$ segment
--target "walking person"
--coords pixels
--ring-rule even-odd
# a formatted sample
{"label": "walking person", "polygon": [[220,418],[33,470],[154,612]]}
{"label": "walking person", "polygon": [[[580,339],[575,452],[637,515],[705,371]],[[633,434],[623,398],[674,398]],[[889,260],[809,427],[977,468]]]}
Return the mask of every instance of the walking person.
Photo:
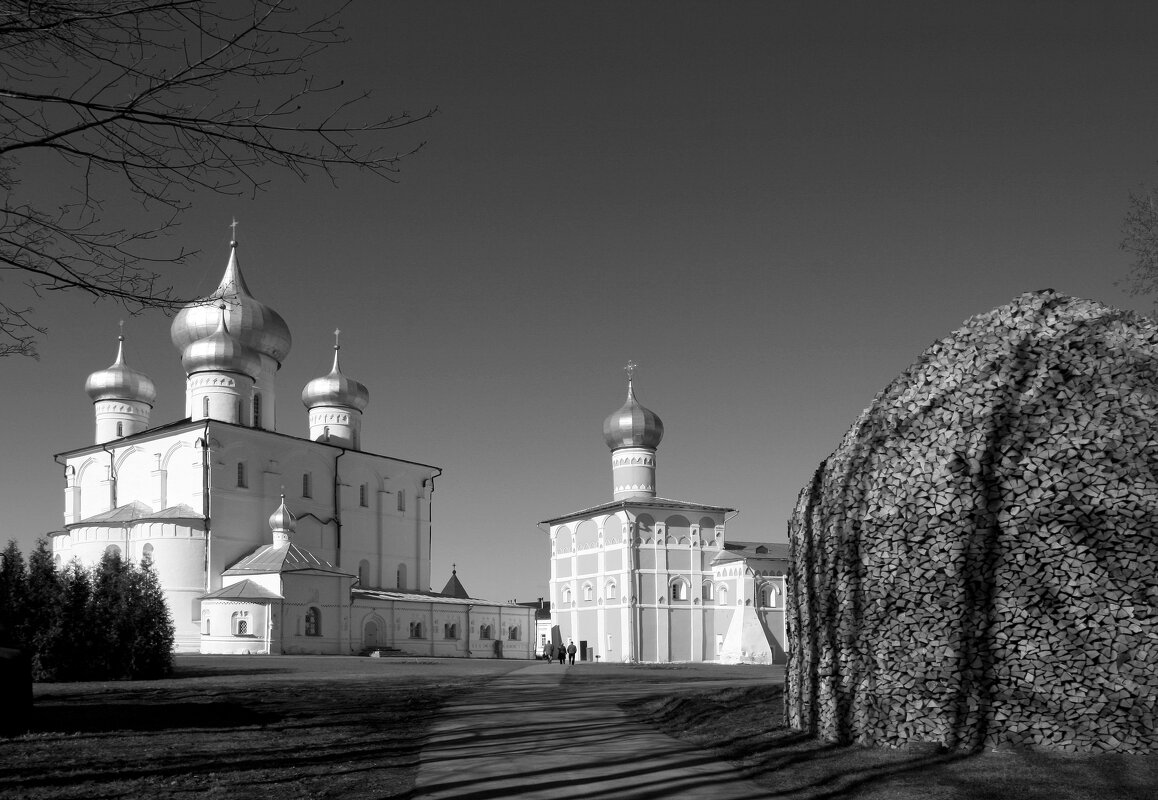
{"label": "walking person", "polygon": [[565,663],[566,649],[560,644],[557,649],[557,653],[559,664],[562,665]]}
{"label": "walking person", "polygon": [[571,641],[568,646],[566,650],[569,660],[569,665],[574,665],[575,661],[575,657],[577,649],[573,641]]}

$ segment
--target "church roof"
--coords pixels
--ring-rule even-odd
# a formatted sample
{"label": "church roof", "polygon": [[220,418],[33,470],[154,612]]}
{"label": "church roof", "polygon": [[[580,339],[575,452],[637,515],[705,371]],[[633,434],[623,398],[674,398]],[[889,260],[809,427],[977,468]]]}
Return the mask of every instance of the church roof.
{"label": "church roof", "polygon": [[245,579],[200,597],[202,600],[217,599],[256,600],[284,599],[282,595],[272,591],[249,579]]}
{"label": "church roof", "polygon": [[223,575],[282,573],[300,571],[328,572],[339,575],[351,575],[335,567],[330,563],[291,543],[284,546],[264,545],[226,570]]}
{"label": "church roof", "polygon": [[787,561],[790,556],[789,544],[785,543],[778,543],[727,541],[721,551],[713,560],[713,564],[744,560],[766,560]]}
{"label": "church roof", "polygon": [[629,499],[619,500],[595,506],[543,521],[539,524],[552,524],[602,513],[608,513],[619,510],[648,508],[671,511],[681,511],[726,513],[736,510],[731,508],[707,505],[672,499],[656,497],[639,497]]}
{"label": "church roof", "polygon": [[496,601],[477,598],[449,596],[440,592],[412,590],[390,589],[370,589],[354,587],[350,592],[355,599],[360,596],[372,600],[426,602],[442,605],[457,606],[476,605],[499,606],[522,609],[524,607],[504,601]]}
{"label": "church roof", "polygon": [[65,527],[68,528],[82,526],[105,525],[122,525],[146,520],[169,519],[201,519],[203,516],[187,505],[180,504],[155,512],[146,504],[139,501],[134,501],[129,503],[78,521]]}
{"label": "church roof", "polygon": [[452,575],[442,590],[441,594],[462,599],[469,599],[469,595],[457,577],[456,570],[452,569]]}
{"label": "church roof", "polygon": [[[150,441],[170,434],[193,429],[207,432],[210,438],[221,435],[223,430],[233,429],[245,432],[246,436],[253,438],[264,438],[268,437],[303,443],[312,447],[327,448],[339,451],[345,449],[337,445],[329,444],[278,431],[270,431],[217,420],[194,419],[187,418],[148,428],[140,432],[116,440],[116,447],[122,447],[130,443]],[[442,474],[441,468],[429,464],[368,451],[358,451],[359,456],[386,459],[396,463],[405,464],[434,471],[434,478]],[[88,453],[102,452],[103,444],[92,444],[55,454],[54,458],[69,458]]]}

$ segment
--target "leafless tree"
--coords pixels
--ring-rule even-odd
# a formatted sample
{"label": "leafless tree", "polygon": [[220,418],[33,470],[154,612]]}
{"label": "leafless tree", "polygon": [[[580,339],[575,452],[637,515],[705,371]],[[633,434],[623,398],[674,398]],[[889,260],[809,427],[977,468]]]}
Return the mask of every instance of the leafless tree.
{"label": "leafless tree", "polygon": [[1129,293],[1135,295],[1149,295],[1158,291],[1158,203],[1151,188],[1144,188],[1130,195],[1128,208],[1123,224],[1123,239],[1119,247],[1131,255],[1131,264],[1127,279],[1122,282]]}
{"label": "leafless tree", "polygon": [[[13,300],[11,290],[0,295],[0,354],[36,355],[36,340],[41,333],[30,307],[48,291],[75,290],[119,301],[131,311],[174,307],[189,300],[174,296],[159,270],[190,255],[162,239],[196,195],[206,191],[234,195],[257,192],[274,174],[323,175],[332,181],[343,170],[356,168],[393,181],[401,160],[422,146],[387,147],[401,129],[428,118],[434,112],[373,115],[368,94],[348,91],[341,82],[320,83],[311,70],[322,50],[344,41],[339,19],[346,4],[304,0],[300,9],[287,0],[0,0],[0,224],[0,268],[31,288],[28,304]],[[64,176],[65,196],[40,185],[44,175]]]}

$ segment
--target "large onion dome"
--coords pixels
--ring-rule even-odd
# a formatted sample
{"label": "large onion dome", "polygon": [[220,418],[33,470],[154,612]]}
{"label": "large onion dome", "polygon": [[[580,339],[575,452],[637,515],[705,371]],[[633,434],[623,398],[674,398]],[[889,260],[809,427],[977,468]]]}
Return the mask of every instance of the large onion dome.
{"label": "large onion dome", "polygon": [[156,389],[152,380],[145,374],[126,365],[124,358],[124,338],[122,334],[118,338],[118,352],[115,362],[107,368],[90,374],[86,380],[85,389],[93,401],[110,400],[137,401],[152,406],[156,398]]}
{"label": "large onion dome", "polygon": [[664,430],[663,423],[656,414],[639,403],[634,394],[631,377],[629,377],[626,403],[621,408],[605,419],[603,429],[605,442],[611,450],[629,447],[639,447],[655,449],[663,438]]}
{"label": "large onion dome", "polygon": [[187,375],[202,372],[228,372],[246,375],[254,379],[261,373],[261,362],[257,352],[243,343],[230,332],[226,323],[228,312],[223,304],[218,310],[218,320],[216,328],[211,334],[190,344],[183,349],[182,364]]}
{"label": "large onion dome", "polygon": [[288,326],[278,313],[252,296],[239,268],[237,258],[237,242],[231,243],[230,257],[220,285],[212,295],[184,308],[178,313],[171,326],[171,339],[174,345],[183,355],[189,346],[213,333],[218,325],[219,307],[223,302],[227,310],[226,319],[228,328],[242,343],[256,352],[273,358],[280,367],[290,349],[292,341]]}
{"label": "large onion dome", "polygon": [[309,409],[325,406],[353,408],[360,412],[365,409],[369,401],[368,389],[361,383],[347,377],[340,371],[339,356],[340,345],[336,343],[334,347],[334,357],[332,369],[328,375],[312,379],[304,388],[302,394],[302,402]]}

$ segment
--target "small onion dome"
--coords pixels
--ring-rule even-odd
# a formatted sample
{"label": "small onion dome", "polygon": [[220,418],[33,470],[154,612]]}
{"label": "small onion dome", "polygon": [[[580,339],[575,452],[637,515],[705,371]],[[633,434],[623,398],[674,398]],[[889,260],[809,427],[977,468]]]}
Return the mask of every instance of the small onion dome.
{"label": "small onion dome", "polygon": [[628,447],[656,448],[662,439],[664,432],[663,423],[657,415],[640,404],[635,397],[630,377],[629,379],[626,403],[604,421],[603,431],[606,444],[612,450]]}
{"label": "small onion dome", "polygon": [[215,331],[204,338],[194,342],[184,349],[182,357],[182,364],[187,375],[202,372],[228,372],[246,375],[255,379],[262,369],[259,355],[231,334],[226,325],[227,312],[223,305],[218,312],[218,323]]}
{"label": "small onion dome", "polygon": [[360,412],[365,409],[369,401],[368,389],[361,383],[347,377],[340,371],[339,360],[340,345],[335,344],[333,365],[330,374],[311,380],[304,388],[302,394],[302,402],[309,409],[325,406],[353,408]]}
{"label": "small onion dome", "polygon": [[281,504],[270,517],[269,522],[270,528],[275,534],[279,533],[290,534],[296,531],[296,519],[293,514],[289,511],[285,504],[284,494],[281,494]]}
{"label": "small onion dome", "polygon": [[228,329],[244,344],[258,353],[272,357],[280,366],[289,352],[292,341],[288,326],[278,313],[252,296],[239,269],[236,252],[237,244],[234,240],[231,244],[230,257],[220,285],[212,295],[183,308],[177,315],[171,326],[171,341],[182,354],[194,343],[204,339],[214,332],[218,322],[220,303],[226,304]]}
{"label": "small onion dome", "polygon": [[123,354],[124,338],[122,334],[118,339],[119,343],[116,361],[108,368],[94,372],[86,380],[85,389],[94,402],[111,399],[142,402],[152,407],[156,398],[156,389],[152,380],[146,375],[126,365]]}

